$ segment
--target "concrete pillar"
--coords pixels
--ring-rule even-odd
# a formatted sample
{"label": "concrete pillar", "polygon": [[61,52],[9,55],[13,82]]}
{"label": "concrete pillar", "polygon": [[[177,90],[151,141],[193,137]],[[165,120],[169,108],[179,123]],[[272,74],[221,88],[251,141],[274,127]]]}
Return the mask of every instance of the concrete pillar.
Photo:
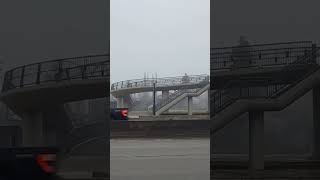
{"label": "concrete pillar", "polygon": [[169,96],[169,91],[162,91],[162,99],[167,99]]}
{"label": "concrete pillar", "polygon": [[117,108],[129,108],[129,105],[130,101],[129,103],[130,99],[129,98],[131,97],[129,96],[130,97],[126,96],[128,97],[124,96],[120,96],[122,97],[117,98]]}
{"label": "concrete pillar", "polygon": [[117,108],[123,108],[124,106],[124,97],[119,97],[115,100],[117,100]]}
{"label": "concrete pillar", "polygon": [[210,100],[211,94],[209,93],[211,93],[210,89],[208,89],[207,93],[208,103],[207,101],[208,105],[208,111],[210,114],[210,104],[211,104]]}
{"label": "concrete pillar", "polygon": [[249,168],[253,170],[263,170],[264,168],[264,112],[262,111],[251,111],[253,112],[249,112]]}
{"label": "concrete pillar", "polygon": [[193,111],[192,107],[193,105],[193,101],[192,97],[188,97],[188,115],[192,115],[192,111]]}
{"label": "concrete pillar", "polygon": [[312,158],[316,160],[320,160],[320,86],[318,86],[313,88],[313,134],[312,153]]}
{"label": "concrete pillar", "polygon": [[86,100],[82,101],[83,110],[82,113],[85,114],[89,114],[89,112],[90,100]]}
{"label": "concrete pillar", "polygon": [[34,147],[36,147],[43,146],[44,142],[44,124],[42,114],[41,112],[33,113],[29,113],[27,112],[23,114],[22,121],[21,126],[22,124],[22,142],[23,146]]}

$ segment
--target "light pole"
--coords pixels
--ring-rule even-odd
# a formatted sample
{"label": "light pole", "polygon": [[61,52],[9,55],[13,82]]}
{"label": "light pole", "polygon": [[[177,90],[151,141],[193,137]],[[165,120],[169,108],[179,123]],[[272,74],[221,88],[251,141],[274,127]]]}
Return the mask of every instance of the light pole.
{"label": "light pole", "polygon": [[154,81],[153,84],[153,114],[155,117],[156,113],[156,81]]}

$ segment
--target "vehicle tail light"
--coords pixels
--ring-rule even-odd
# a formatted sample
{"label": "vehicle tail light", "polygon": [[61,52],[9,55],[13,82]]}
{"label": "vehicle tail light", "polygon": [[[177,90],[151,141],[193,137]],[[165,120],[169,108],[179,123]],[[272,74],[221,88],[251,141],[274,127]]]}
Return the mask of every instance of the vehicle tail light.
{"label": "vehicle tail light", "polygon": [[56,159],[56,155],[52,154],[39,154],[38,156],[37,154],[36,160],[38,164],[43,171],[47,173],[54,173],[56,172],[55,165]]}
{"label": "vehicle tail light", "polygon": [[121,110],[121,114],[123,117],[127,117],[128,115],[128,110]]}

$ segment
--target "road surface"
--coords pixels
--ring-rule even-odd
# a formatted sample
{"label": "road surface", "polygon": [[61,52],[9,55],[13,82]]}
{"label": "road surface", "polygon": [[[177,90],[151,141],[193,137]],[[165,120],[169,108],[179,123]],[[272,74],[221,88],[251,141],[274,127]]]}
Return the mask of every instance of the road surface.
{"label": "road surface", "polygon": [[111,161],[110,174],[112,180],[121,180],[125,179],[136,180],[183,180],[192,180],[197,179],[206,180],[210,180],[210,165],[209,151],[210,146],[209,142],[209,138],[205,139],[111,139]]}

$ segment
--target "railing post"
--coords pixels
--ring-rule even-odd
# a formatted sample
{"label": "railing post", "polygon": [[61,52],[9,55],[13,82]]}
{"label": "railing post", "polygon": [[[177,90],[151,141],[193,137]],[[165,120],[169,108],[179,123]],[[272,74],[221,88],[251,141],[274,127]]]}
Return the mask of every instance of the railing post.
{"label": "railing post", "polygon": [[219,92],[219,103],[221,107],[222,105],[222,97],[221,99],[222,95],[221,93],[223,92]]}
{"label": "railing post", "polygon": [[37,78],[36,83],[39,84],[40,84],[41,68],[41,63],[38,63],[37,76]]}
{"label": "railing post", "polygon": [[10,89],[10,87],[8,87],[12,84],[11,80],[12,82],[13,73],[11,69],[10,71],[9,71],[5,73],[5,77],[3,86],[2,91],[5,91]]}
{"label": "railing post", "polygon": [[4,92],[6,90],[8,82],[7,78],[8,72],[6,72],[4,76],[4,79],[2,87],[2,92]]}
{"label": "railing post", "polygon": [[23,87],[24,81],[25,67],[24,65],[22,68],[20,80],[20,87]]}
{"label": "railing post", "polygon": [[82,79],[86,79],[85,75],[86,67],[84,64],[82,67]]}
{"label": "railing post", "polygon": [[12,82],[13,76],[13,70],[11,70],[10,75],[10,82],[9,80],[10,84],[14,85],[13,84]]}
{"label": "railing post", "polygon": [[316,44],[312,44],[312,53],[311,51],[312,55],[311,58],[312,56],[312,62],[316,63],[317,65],[317,60],[316,62],[317,56],[317,50],[316,52],[317,47]]}
{"label": "railing post", "polygon": [[104,75],[104,69],[102,64],[101,69],[102,67],[101,72],[102,78]]}
{"label": "railing post", "polygon": [[156,84],[154,81],[153,86],[153,113],[154,117],[156,114],[156,106],[155,108],[156,104]]}
{"label": "railing post", "polygon": [[67,80],[70,80],[70,71],[69,73],[70,69],[68,68],[66,68],[66,72]]}

